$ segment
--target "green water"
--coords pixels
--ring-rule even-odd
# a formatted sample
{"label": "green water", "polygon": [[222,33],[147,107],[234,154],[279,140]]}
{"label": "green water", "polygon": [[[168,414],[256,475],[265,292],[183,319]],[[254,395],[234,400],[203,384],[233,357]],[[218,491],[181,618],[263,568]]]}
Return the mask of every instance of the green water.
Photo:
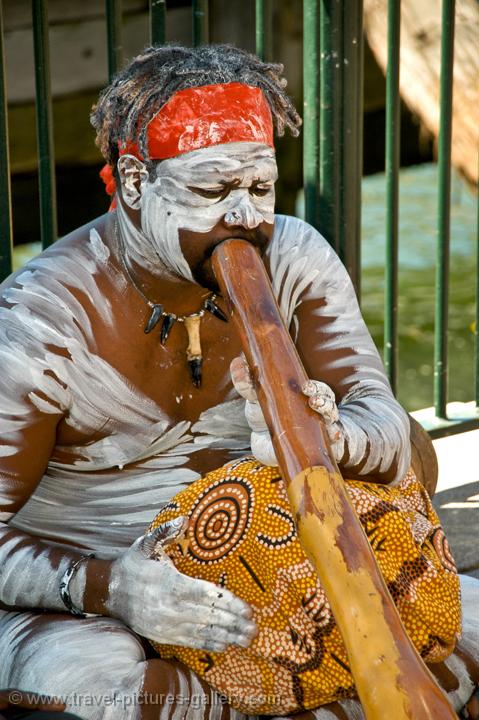
{"label": "green water", "polygon": [[[437,200],[437,165],[427,164],[402,170],[400,177],[399,299],[398,304],[399,346],[398,398],[409,411],[433,405],[433,352],[435,259]],[[449,400],[466,401],[474,399],[475,299],[477,227],[477,201],[470,190],[457,176],[453,179],[451,221],[451,257],[449,323]],[[385,176],[381,174],[365,178],[363,182],[362,248],[362,305],[363,313],[377,345],[382,353],[383,336],[385,200]]]}
{"label": "green water", "polygon": [[[399,314],[399,371],[398,398],[409,411],[433,405],[433,358],[434,300],[436,224],[437,206],[437,165],[429,164],[402,169],[400,176],[400,261],[398,310]],[[450,367],[449,376],[449,400],[466,401],[474,399],[475,293],[477,226],[477,201],[470,190],[457,176],[453,180],[451,219],[451,256],[449,334]],[[382,353],[385,249],[385,175],[380,174],[363,178],[362,244],[362,310],[378,348]],[[19,267],[40,250],[39,243],[19,246],[15,252],[15,266]],[[302,208],[298,201],[298,215]]]}

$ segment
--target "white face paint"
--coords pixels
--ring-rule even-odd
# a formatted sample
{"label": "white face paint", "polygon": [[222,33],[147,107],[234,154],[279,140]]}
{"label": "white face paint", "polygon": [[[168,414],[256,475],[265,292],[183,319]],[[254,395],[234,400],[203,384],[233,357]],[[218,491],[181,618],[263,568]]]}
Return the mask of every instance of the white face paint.
{"label": "white face paint", "polygon": [[142,244],[131,222],[127,222],[119,206],[119,221],[123,239],[128,250],[136,250],[136,261],[140,255],[151,267],[155,261],[174,273],[193,282],[191,271],[181,251],[179,236],[180,229],[203,233],[209,232],[224,219],[227,225],[244,227],[251,230],[263,222],[274,223],[274,184],[277,178],[277,169],[274,150],[264,144],[239,142],[215,146],[198,150],[158,163],[155,181],[145,180],[141,185],[141,208]]}

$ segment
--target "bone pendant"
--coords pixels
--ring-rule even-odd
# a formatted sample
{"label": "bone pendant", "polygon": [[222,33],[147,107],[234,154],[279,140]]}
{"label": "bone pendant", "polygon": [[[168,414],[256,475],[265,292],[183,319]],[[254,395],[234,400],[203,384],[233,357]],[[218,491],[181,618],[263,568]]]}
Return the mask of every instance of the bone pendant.
{"label": "bone pendant", "polygon": [[202,378],[202,356],[200,336],[200,330],[201,316],[198,314],[185,317],[184,322],[188,336],[187,359],[191,377],[195,387],[200,387]]}

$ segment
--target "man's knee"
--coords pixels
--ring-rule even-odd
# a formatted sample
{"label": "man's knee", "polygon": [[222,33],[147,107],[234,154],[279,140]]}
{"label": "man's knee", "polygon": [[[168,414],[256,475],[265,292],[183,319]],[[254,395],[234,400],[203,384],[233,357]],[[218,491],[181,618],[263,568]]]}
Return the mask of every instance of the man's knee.
{"label": "man's knee", "polygon": [[120,622],[109,618],[77,619],[62,615],[37,615],[30,613],[19,613],[6,618],[0,625],[0,647],[4,670],[0,672],[0,685],[57,696],[69,696],[76,693],[77,703],[101,703],[101,694],[111,694],[128,679],[131,684],[137,684],[139,689],[144,668],[145,654],[139,639]]}

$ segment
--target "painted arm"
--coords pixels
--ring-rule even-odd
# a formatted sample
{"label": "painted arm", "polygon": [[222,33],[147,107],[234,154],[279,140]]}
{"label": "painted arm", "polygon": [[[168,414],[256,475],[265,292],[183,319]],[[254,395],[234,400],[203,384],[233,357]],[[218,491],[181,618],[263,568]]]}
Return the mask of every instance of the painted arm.
{"label": "painted arm", "polygon": [[[249,607],[231,593],[205,581],[188,577],[179,573],[165,553],[158,549],[157,559],[150,559],[150,552],[144,549],[172,536],[171,528],[162,528],[153,536],[143,536],[121,555],[109,560],[90,559],[80,565],[70,584],[71,596],[75,607],[86,612],[103,614],[118,618],[138,633],[158,642],[184,645],[221,652],[230,644],[249,645],[256,631]],[[8,428],[18,426],[18,419],[0,414],[0,427],[3,442],[0,451],[0,604],[5,608],[40,608],[62,612],[67,611],[59,593],[60,582],[67,568],[83,555],[79,550],[60,548],[8,526],[8,522],[27,500],[43,474],[54,446],[56,429],[61,413],[43,413],[24,403],[24,409],[29,421],[21,431],[10,432]]]}
{"label": "painted arm", "polygon": [[[349,275],[328,243],[312,228],[300,220],[279,216],[266,261],[283,317],[287,323],[309,377],[326,385],[319,393],[308,391],[310,405],[323,415],[338,463],[345,476],[390,483],[399,481],[406,474],[410,461],[409,421],[407,415],[393,396],[379,356],[361,315]],[[256,424],[255,433],[260,434],[260,419],[256,409],[251,406],[248,410],[250,421]],[[252,439],[252,443],[266,450],[266,439],[264,434]]]}
{"label": "painted arm", "polygon": [[[378,353],[363,320],[349,275],[337,256],[327,245],[323,250],[323,257],[315,257],[318,275],[298,301],[293,320],[296,330],[296,345],[310,379],[325,382],[334,393],[339,414],[332,434],[337,431],[333,448],[340,467],[347,477],[371,478],[377,481],[390,483],[400,481],[407,471],[410,463],[409,421],[406,413],[393,396]],[[321,391],[317,402],[313,388],[309,388],[310,404],[317,412],[322,412]],[[331,421],[327,416],[325,424],[330,425]],[[323,406],[328,407],[327,396]],[[319,234],[314,233],[318,242]]]}
{"label": "painted arm", "polygon": [[[124,407],[113,392],[119,381],[113,370],[89,349],[95,346],[92,308],[101,309],[108,321],[110,306],[96,283],[100,265],[109,257],[96,230],[81,245],[81,252],[62,241],[27,266],[19,275],[11,277],[0,289],[0,485],[0,605],[7,608],[37,608],[66,612],[59,590],[64,573],[86,552],[43,541],[13,527],[12,519],[34,493],[46,470],[56,443],[58,425],[64,417],[70,426],[88,435],[88,421],[84,427],[81,414],[95,413],[95,392],[91,379],[98,367],[106,372],[105,388],[113,380],[108,401],[123,411]],[[158,641],[218,650],[231,643],[248,644],[255,630],[248,607],[230,593],[205,582],[179,574],[163,552],[156,561],[143,553],[143,537],[119,556],[82,562],[70,581],[71,598],[75,607],[84,612],[109,615],[123,621],[139,633]],[[92,300],[83,306],[79,299],[86,293]],[[57,512],[61,513],[61,500],[59,496]],[[78,485],[83,481],[78,473]]]}

